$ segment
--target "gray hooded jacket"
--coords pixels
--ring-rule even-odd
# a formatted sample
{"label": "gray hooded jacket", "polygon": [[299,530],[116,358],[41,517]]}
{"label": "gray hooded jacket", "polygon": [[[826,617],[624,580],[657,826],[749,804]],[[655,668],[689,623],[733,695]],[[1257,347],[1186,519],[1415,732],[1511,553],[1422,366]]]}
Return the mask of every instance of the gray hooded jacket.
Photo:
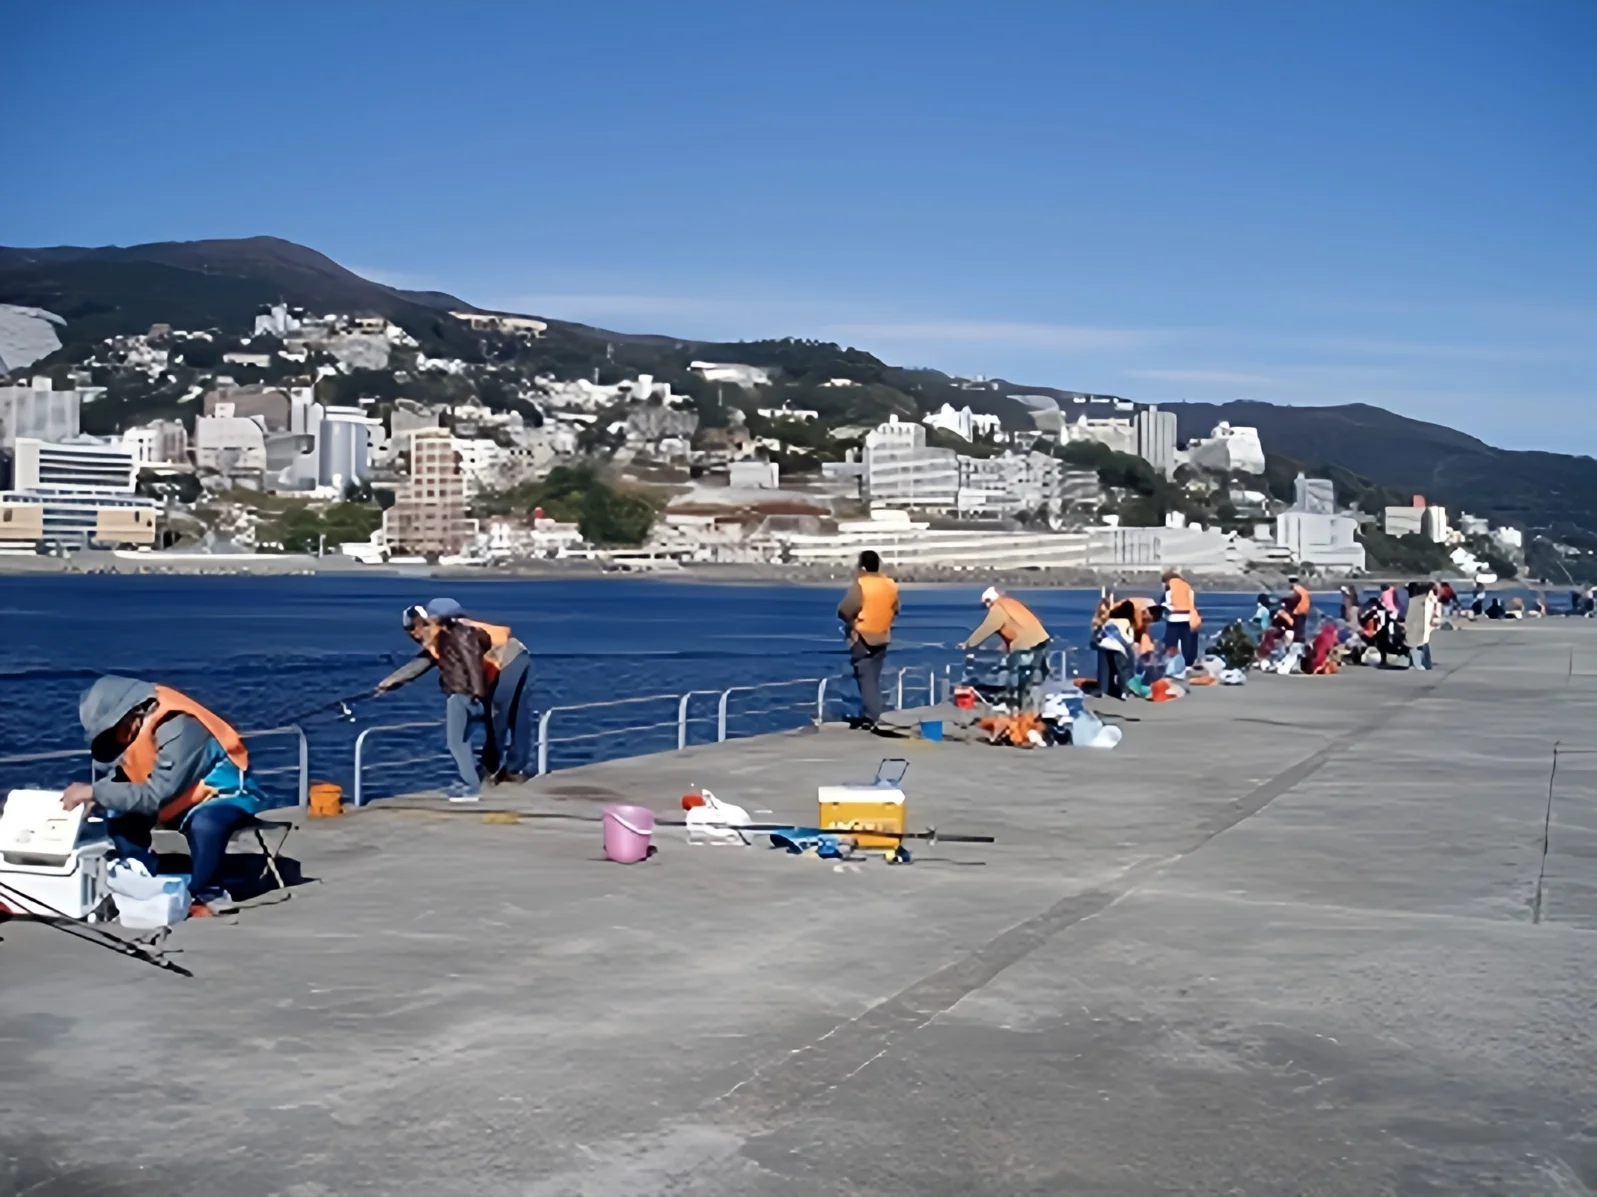
{"label": "gray hooded jacket", "polygon": [[[157,762],[147,782],[138,783],[116,779],[120,770],[93,783],[94,801],[108,812],[156,815],[161,805],[204,777],[209,770],[211,733],[194,717],[178,713],[164,720],[156,731]],[[109,676],[98,679],[80,699],[79,715],[89,743],[115,726],[131,711],[156,697],[153,684],[125,677]]]}

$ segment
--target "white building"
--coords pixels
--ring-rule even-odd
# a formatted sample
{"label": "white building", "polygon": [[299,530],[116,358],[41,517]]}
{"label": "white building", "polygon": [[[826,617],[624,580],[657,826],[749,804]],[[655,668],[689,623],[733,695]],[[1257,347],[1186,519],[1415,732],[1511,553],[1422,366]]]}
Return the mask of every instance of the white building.
{"label": "white building", "polygon": [[136,466],[167,464],[188,464],[188,435],[181,420],[157,420],[127,430],[122,434],[121,444],[132,456]]}
{"label": "white building", "polygon": [[1383,531],[1390,536],[1420,535],[1422,533],[1424,506],[1386,506],[1383,511]]}
{"label": "white building", "polygon": [[778,489],[780,485],[779,476],[779,467],[776,463],[757,461],[733,462],[729,464],[729,483],[732,488],[767,489]]}
{"label": "white building", "polygon": [[816,409],[793,408],[785,404],[778,408],[761,408],[757,409],[758,414],[765,419],[776,421],[782,420],[805,423],[818,419],[819,413]]}
{"label": "white building", "polygon": [[261,417],[234,416],[230,405],[216,404],[218,414],[196,416],[193,443],[197,469],[233,476],[243,474],[264,475],[267,465],[265,422]]}
{"label": "white building", "polygon": [[1449,526],[1445,507],[1431,504],[1427,504],[1422,511],[1421,532],[1428,540],[1438,544],[1448,543],[1451,533]]}
{"label": "white building", "polygon": [[736,363],[719,363],[703,361],[693,361],[688,367],[707,381],[734,384],[747,389],[770,385],[770,372],[765,368]]}
{"label": "white building", "polygon": [[927,447],[925,427],[917,423],[901,422],[895,416],[866,435],[863,456],[863,493],[869,501],[922,509],[951,510],[956,509],[959,478],[958,458],[954,451]]}
{"label": "white building", "polygon": [[1351,517],[1334,513],[1334,485],[1328,480],[1307,478],[1300,474],[1295,481],[1296,500],[1293,507],[1279,513],[1276,518],[1275,544],[1289,552],[1295,561],[1328,572],[1362,571],[1365,567],[1365,549],[1356,539],[1357,521]]}
{"label": "white building", "polygon": [[453,444],[459,460],[464,489],[464,497],[468,502],[484,491],[498,488],[513,456],[509,450],[490,439],[465,439],[455,438]]}
{"label": "white building", "polygon": [[1132,419],[1111,416],[1099,418],[1082,415],[1076,421],[1063,423],[1061,429],[1061,443],[1094,442],[1102,444],[1115,451],[1135,455],[1138,450],[1138,439],[1136,426]]}
{"label": "white building", "polygon": [[958,456],[959,488],[956,504],[958,512],[963,517],[1005,517],[1024,511],[1034,511],[1043,506],[1054,507],[1061,499],[1062,466],[1056,459],[1040,453],[1014,454],[1006,453],[996,457],[980,458],[962,455]]}
{"label": "white building", "polygon": [[1174,474],[1177,431],[1177,418],[1175,413],[1162,411],[1155,406],[1138,411],[1135,421],[1137,445],[1136,452],[1158,472],[1168,478]]}
{"label": "white building", "polygon": [[[42,375],[33,378],[28,386],[0,386],[0,449],[11,449],[19,436],[49,441],[62,441],[78,435],[80,430],[80,408],[86,392],[78,390],[54,390],[51,377]],[[103,392],[103,388],[92,388],[88,397],[92,398]]]}
{"label": "white building", "polygon": [[38,525],[44,543],[69,548],[154,544],[159,506],[153,499],[135,494],[137,466],[132,454],[123,445],[80,438],[59,444],[31,438],[17,438],[14,449],[12,490],[0,493],[0,506],[35,505],[43,510]]}
{"label": "white building", "polygon": [[314,436],[318,467],[317,484],[341,493],[351,485],[357,485],[370,478],[372,426],[381,430],[381,421],[367,416],[360,407],[327,406],[315,422]]}
{"label": "white building", "polygon": [[301,330],[303,313],[300,309],[291,309],[285,304],[279,303],[256,315],[254,326],[253,335],[270,335],[282,340]]}
{"label": "white building", "polygon": [[1257,429],[1249,426],[1234,426],[1222,421],[1213,430],[1210,437],[1191,440],[1188,447],[1188,457],[1192,465],[1209,470],[1260,475],[1265,472],[1265,456]]}

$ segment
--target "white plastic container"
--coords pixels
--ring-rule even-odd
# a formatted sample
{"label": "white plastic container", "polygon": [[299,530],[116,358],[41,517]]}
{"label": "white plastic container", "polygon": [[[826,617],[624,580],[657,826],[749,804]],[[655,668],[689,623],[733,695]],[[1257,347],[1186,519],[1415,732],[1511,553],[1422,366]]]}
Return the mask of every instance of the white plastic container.
{"label": "white plastic container", "polygon": [[120,925],[130,929],[153,929],[173,925],[189,917],[190,899],[187,875],[162,875],[152,876],[117,867],[109,874],[108,885],[115,899]]}
{"label": "white plastic container", "polygon": [[107,865],[113,850],[101,820],[86,821],[87,807],[81,806],[69,812],[60,807],[60,791],[14,790],[8,795],[0,815],[0,895],[0,904],[15,913],[47,918],[98,919],[108,898]]}
{"label": "white plastic container", "polygon": [[0,858],[0,904],[16,913],[49,918],[63,916],[74,919],[97,921],[110,894],[106,884],[107,862],[114,849],[109,840],[100,840],[74,847],[65,863],[55,865],[14,863]]}

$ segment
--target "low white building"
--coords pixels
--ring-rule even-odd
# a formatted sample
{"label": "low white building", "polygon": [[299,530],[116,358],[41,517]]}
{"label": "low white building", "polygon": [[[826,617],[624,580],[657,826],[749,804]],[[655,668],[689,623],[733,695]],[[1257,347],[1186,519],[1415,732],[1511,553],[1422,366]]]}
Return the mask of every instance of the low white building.
{"label": "low white building", "polygon": [[959,484],[958,456],[952,451],[927,446],[925,428],[917,423],[901,422],[894,416],[866,435],[863,456],[863,494],[870,502],[933,510],[956,510]]}
{"label": "low white building", "polygon": [[780,485],[779,476],[779,466],[775,463],[755,460],[729,463],[729,485],[734,488],[765,489],[778,489]]}
{"label": "low white building", "polygon": [[1388,506],[1383,509],[1382,529],[1387,535],[1396,537],[1422,534],[1424,508],[1420,506]]}
{"label": "low white building", "polygon": [[812,422],[820,417],[817,409],[793,408],[785,404],[778,408],[757,408],[757,414],[768,420],[779,421],[783,420],[803,423]]}
{"label": "low white building", "polygon": [[692,361],[688,367],[709,382],[729,383],[750,389],[771,384],[769,369],[739,363],[721,363],[702,361]]}
{"label": "low white building", "polygon": [[1063,423],[1061,430],[1061,443],[1082,442],[1096,442],[1118,452],[1134,455],[1138,452],[1138,441],[1136,425],[1132,419],[1115,417],[1096,418],[1082,415],[1076,421]]}
{"label": "low white building", "polygon": [[1213,430],[1210,437],[1194,439],[1188,445],[1188,459],[1192,465],[1209,470],[1261,475],[1265,472],[1265,455],[1257,429],[1249,426],[1235,426],[1222,421]]}

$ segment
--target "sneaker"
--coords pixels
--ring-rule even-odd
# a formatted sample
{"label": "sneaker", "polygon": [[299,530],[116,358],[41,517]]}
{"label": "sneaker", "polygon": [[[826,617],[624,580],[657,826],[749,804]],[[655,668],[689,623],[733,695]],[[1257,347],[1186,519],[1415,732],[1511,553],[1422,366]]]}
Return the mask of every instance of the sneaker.
{"label": "sneaker", "polygon": [[453,803],[471,803],[481,801],[480,789],[476,787],[469,787],[464,783],[458,782],[450,786],[445,792],[449,801]]}

